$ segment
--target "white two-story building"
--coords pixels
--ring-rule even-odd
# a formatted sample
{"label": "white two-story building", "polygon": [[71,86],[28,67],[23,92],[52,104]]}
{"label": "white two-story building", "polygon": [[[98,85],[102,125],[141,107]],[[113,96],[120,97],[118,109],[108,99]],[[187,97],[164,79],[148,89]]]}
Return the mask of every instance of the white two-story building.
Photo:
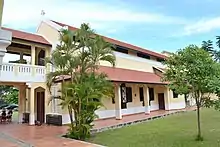
{"label": "white two-story building", "polygon": [[[165,67],[161,62],[167,57],[164,55],[110,38],[103,36],[105,40],[115,45],[116,65],[113,69],[107,62],[101,62],[100,71],[106,73],[115,86],[115,97],[111,99],[106,99],[103,101],[104,107],[100,109],[96,112],[101,120],[103,119],[115,117],[117,119],[123,119],[123,115],[129,115],[139,113],[144,113],[148,114],[159,109],[166,110],[180,109],[185,108],[185,101],[184,96],[178,95],[176,94],[167,87],[167,83],[161,82],[161,76]],[[2,63],[0,70],[0,84],[9,85],[13,85],[19,89],[19,120],[22,121],[23,113],[29,113],[29,124],[33,125],[35,120],[45,122],[45,115],[51,113],[62,114],[62,124],[69,123],[69,119],[68,112],[59,106],[59,101],[54,99],[49,104],[49,100],[51,96],[46,85],[46,74],[51,71],[50,67],[44,64],[44,58],[50,56],[51,51],[56,48],[56,46],[59,41],[59,30],[65,27],[73,31],[77,30],[77,28],[61,23],[49,20],[44,20],[39,25],[35,34],[4,28],[2,29],[12,32],[12,39],[11,43],[7,48],[7,53],[20,55],[20,63]],[[52,87],[52,95],[55,96],[59,95],[59,91],[60,83],[58,82]],[[26,64],[23,58],[24,54],[26,56],[30,56],[31,60],[31,64]],[[124,88],[126,92],[127,101],[125,102],[121,97]]]}

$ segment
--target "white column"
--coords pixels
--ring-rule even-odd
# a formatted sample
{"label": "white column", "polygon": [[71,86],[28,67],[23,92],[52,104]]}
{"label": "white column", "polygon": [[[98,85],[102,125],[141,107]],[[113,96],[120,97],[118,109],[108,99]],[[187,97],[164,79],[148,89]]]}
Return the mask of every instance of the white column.
{"label": "white column", "polygon": [[150,114],[150,110],[149,99],[149,89],[147,85],[144,85],[143,89],[144,87],[144,103],[145,107],[144,105],[145,109],[145,114]]}
{"label": "white column", "polygon": [[23,121],[23,113],[25,112],[26,108],[26,85],[24,86],[20,86],[18,87],[19,91],[18,101],[19,105],[18,103],[19,107],[18,114],[19,119],[19,123],[22,123]]}
{"label": "white column", "polygon": [[25,112],[29,112],[29,91],[28,86],[25,91],[26,93],[26,100],[25,105],[26,103],[25,108]]}
{"label": "white column", "polygon": [[165,94],[165,110],[170,110],[170,102],[171,104],[170,99],[170,89],[167,87],[165,87],[164,96]]}
{"label": "white column", "polygon": [[0,28],[2,26],[2,22],[3,12],[4,4],[4,0],[0,0]]}
{"label": "white column", "polygon": [[24,56],[22,51],[21,53],[20,51],[20,60],[23,60],[23,56]]}
{"label": "white column", "polygon": [[26,98],[27,100],[26,91],[26,86],[22,86],[22,92],[23,102],[22,100],[23,106],[23,113],[27,112],[26,111]]}
{"label": "white column", "polygon": [[3,58],[6,52],[7,52],[6,48],[11,44],[12,36],[12,32],[4,30],[1,29],[2,20],[3,10],[4,4],[4,0],[0,0],[0,70],[1,72],[1,67],[3,60]]}
{"label": "white column", "polygon": [[31,48],[31,65],[35,65],[35,60],[36,54],[36,50],[34,45],[32,45]]}
{"label": "white column", "polygon": [[115,87],[115,114],[116,112],[115,116],[116,114],[116,119],[120,119],[118,120],[122,119],[122,115],[121,104],[121,93],[120,84],[116,84]]}
{"label": "white column", "polygon": [[48,88],[46,86],[45,89],[45,123],[46,121],[46,114],[53,112],[50,110],[52,109],[51,106],[52,106],[50,101],[51,97],[51,95]]}
{"label": "white column", "polygon": [[20,93],[22,93],[21,89],[19,86],[18,100],[18,107],[19,105],[18,110],[18,122],[21,123],[23,122],[23,116],[22,111],[23,113],[22,107],[23,109],[22,102],[22,96],[21,98],[22,94]]}
{"label": "white column", "polygon": [[35,108],[35,92],[33,87],[31,87],[30,90],[31,91],[30,94],[30,112],[29,121],[29,125],[34,125],[35,123],[35,110],[34,112]]}
{"label": "white column", "polygon": [[7,51],[6,49],[11,43],[12,37],[12,33],[9,31],[4,30],[0,29],[0,65],[2,65],[3,59],[4,56]]}
{"label": "white column", "polygon": [[[51,52],[51,48],[46,48],[45,51],[46,58],[50,57]],[[52,71],[52,65],[50,64],[46,64],[46,72],[49,73]]]}

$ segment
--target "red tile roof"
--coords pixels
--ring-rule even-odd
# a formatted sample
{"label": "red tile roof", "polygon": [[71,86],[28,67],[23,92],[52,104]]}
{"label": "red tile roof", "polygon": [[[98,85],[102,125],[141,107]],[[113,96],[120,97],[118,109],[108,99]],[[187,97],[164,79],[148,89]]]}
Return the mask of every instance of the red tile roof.
{"label": "red tile roof", "polygon": [[161,81],[161,77],[160,77],[154,73],[139,71],[127,69],[118,68],[103,66],[102,65],[99,69],[99,72],[103,72],[106,73],[111,81],[126,82],[131,82],[144,83],[161,84],[168,84]]}
{"label": "red tile roof", "polygon": [[[157,53],[149,50],[138,47],[127,43],[123,42],[110,38],[103,36],[102,36],[106,41],[111,43],[114,44],[125,47],[131,49],[144,53],[157,57],[165,59],[166,58],[168,57],[162,54]],[[53,21],[55,23],[63,27],[66,26],[68,26],[69,29],[74,31],[78,29],[78,28],[73,27],[69,25],[64,24],[59,22]]]}
{"label": "red tile roof", "polygon": [[45,38],[39,35],[25,32],[21,31],[8,28],[2,27],[2,29],[7,30],[12,32],[12,38],[20,39],[23,40],[37,43],[47,45],[52,46]]}
{"label": "red tile roof", "polygon": [[[98,72],[106,73],[107,74],[110,81],[119,82],[125,82],[130,83],[128,82],[135,83],[141,83],[158,84],[169,84],[161,81],[161,77],[160,77],[154,73],[139,71],[127,69],[117,68],[104,66],[100,66]],[[66,80],[70,79],[70,76],[66,75],[64,75],[64,79]],[[62,78],[60,76],[57,80],[57,82],[62,80]]]}

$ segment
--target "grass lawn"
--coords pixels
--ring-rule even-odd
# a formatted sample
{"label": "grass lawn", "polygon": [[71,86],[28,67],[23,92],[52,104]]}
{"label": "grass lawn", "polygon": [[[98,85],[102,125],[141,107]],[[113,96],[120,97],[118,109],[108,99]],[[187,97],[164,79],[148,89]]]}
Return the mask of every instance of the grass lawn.
{"label": "grass lawn", "polygon": [[220,112],[212,109],[202,109],[201,116],[202,134],[205,140],[201,142],[195,141],[197,130],[196,111],[191,112],[183,113],[170,116],[160,119],[144,123],[126,127],[120,129],[112,130],[100,133],[91,138],[90,142],[96,143],[101,145],[105,145],[109,147],[220,147]]}

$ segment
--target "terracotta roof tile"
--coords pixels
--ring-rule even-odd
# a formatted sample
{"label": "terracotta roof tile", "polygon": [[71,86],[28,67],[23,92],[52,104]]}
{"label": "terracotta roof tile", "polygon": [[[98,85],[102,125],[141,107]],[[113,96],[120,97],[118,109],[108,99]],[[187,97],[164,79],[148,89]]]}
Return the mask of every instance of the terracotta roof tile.
{"label": "terracotta roof tile", "polygon": [[[100,66],[98,72],[106,73],[108,76],[109,80],[117,82],[126,82],[142,83],[159,84],[167,84],[166,82],[162,82],[160,77],[154,73],[139,71],[127,69],[117,68],[104,66]],[[66,75],[63,75],[64,79],[66,80],[70,79],[70,76]],[[62,80],[62,77],[59,77],[57,80],[57,82]]]}
{"label": "terracotta roof tile", "polygon": [[[144,53],[157,57],[165,59],[166,58],[168,57],[162,54],[158,53],[145,49],[139,47],[123,42],[110,38],[103,36],[102,36],[106,41],[111,43],[114,44],[128,48],[134,50]],[[68,26],[69,28],[69,29],[74,31],[78,29],[78,28],[70,26],[71,25],[67,25],[59,22],[54,21],[52,22],[59,24],[57,25],[63,26],[61,27]]]}
{"label": "terracotta roof tile", "polygon": [[106,73],[111,81],[128,82],[146,83],[159,84],[168,84],[161,81],[161,77],[160,77],[154,73],[139,71],[126,69],[110,67],[105,66],[101,66],[99,69],[100,72],[102,72]]}
{"label": "terracotta roof tile", "polygon": [[39,35],[25,32],[21,31],[8,28],[2,27],[2,29],[7,30],[12,32],[12,38],[20,39],[23,40],[33,42],[42,44],[52,46],[45,38]]}

